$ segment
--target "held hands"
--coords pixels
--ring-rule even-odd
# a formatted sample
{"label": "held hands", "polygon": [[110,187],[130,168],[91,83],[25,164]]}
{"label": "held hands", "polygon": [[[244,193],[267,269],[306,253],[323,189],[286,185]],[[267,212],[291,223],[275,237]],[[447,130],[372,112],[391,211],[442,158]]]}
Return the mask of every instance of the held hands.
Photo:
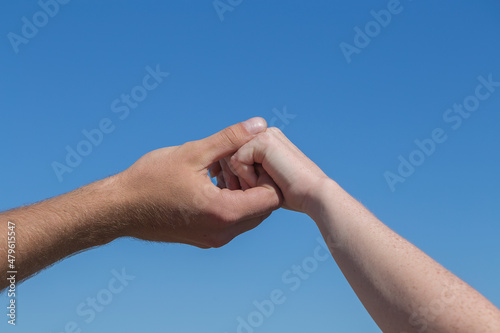
{"label": "held hands", "polygon": [[[263,118],[253,118],[248,121],[231,126],[207,138],[177,146],[155,150],[143,156],[127,170],[117,176],[120,187],[125,196],[126,224],[122,234],[146,240],[183,243],[205,248],[223,246],[240,234],[256,227],[275,210],[283,205],[288,209],[308,213],[308,208],[316,190],[328,177],[275,127],[266,130],[267,124]],[[213,185],[207,173],[209,169],[211,177],[217,177],[217,186]]]}
{"label": "held hands", "polygon": [[234,154],[226,157],[210,168],[211,175],[217,177],[219,187],[232,189],[239,188],[246,189],[258,186],[259,176],[264,172],[268,174],[281,190],[284,198],[284,208],[310,214],[311,201],[322,184],[329,179],[323,171],[297,148],[278,128],[272,127],[258,134],[255,138],[244,145]]}
{"label": "held hands", "polygon": [[282,205],[282,193],[266,172],[259,168],[251,174],[251,188],[243,190],[239,189],[220,188],[214,185],[208,175],[208,169],[224,157],[229,156],[266,129],[267,125],[263,118],[253,118],[227,128],[205,139],[186,143],[180,146],[158,149],[143,156],[128,169],[117,175],[117,182],[124,199],[126,222],[121,234],[146,240],[183,243],[203,248],[218,247],[224,245],[238,235],[255,227]]}

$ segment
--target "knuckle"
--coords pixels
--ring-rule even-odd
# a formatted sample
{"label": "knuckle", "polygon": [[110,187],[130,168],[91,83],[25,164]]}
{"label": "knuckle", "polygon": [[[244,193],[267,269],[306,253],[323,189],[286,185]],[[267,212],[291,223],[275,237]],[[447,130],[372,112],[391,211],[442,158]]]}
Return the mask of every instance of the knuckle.
{"label": "knuckle", "polygon": [[271,127],[267,129],[266,133],[269,132],[271,134],[277,135],[281,135],[283,134],[281,130],[279,128],[275,127]]}
{"label": "knuckle", "polygon": [[196,150],[197,145],[196,141],[189,141],[184,143],[180,146],[179,146],[180,148],[188,152],[191,152]]}
{"label": "knuckle", "polygon": [[264,133],[263,133],[256,138],[257,141],[261,147],[263,147],[261,146],[267,147],[273,144],[274,141],[275,143],[276,138],[275,134],[273,132],[272,127],[270,133],[269,130]]}
{"label": "knuckle", "polygon": [[236,154],[232,156],[231,156],[228,161],[228,165],[231,167],[236,167],[239,162],[239,160]]}
{"label": "knuckle", "polygon": [[239,174],[242,168],[241,163],[237,155],[233,155],[229,160],[229,162],[228,164],[231,170],[237,174]]}
{"label": "knuckle", "polygon": [[189,162],[193,162],[197,160],[199,155],[201,154],[200,150],[200,146],[198,141],[188,141],[177,147],[175,156],[177,160],[177,162],[182,161]]}
{"label": "knuckle", "polygon": [[221,132],[221,135],[223,139],[223,143],[228,146],[237,146],[239,142],[238,138],[239,138],[238,134],[233,127],[228,127]]}

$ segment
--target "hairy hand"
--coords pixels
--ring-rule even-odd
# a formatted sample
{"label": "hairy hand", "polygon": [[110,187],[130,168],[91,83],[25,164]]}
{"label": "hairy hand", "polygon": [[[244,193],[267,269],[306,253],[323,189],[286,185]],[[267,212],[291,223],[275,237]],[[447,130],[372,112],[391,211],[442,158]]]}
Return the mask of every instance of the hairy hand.
{"label": "hairy hand", "polygon": [[128,169],[117,176],[122,190],[127,198],[125,235],[147,240],[183,243],[205,248],[222,246],[238,235],[255,227],[260,223],[282,204],[282,197],[279,189],[266,172],[256,173],[252,183],[252,188],[248,190],[221,188],[214,185],[207,173],[208,168],[218,161],[235,152],[259,133],[266,130],[267,124],[263,118],[253,118],[248,121],[231,126],[205,139],[186,143],[180,146],[159,149],[146,154]]}

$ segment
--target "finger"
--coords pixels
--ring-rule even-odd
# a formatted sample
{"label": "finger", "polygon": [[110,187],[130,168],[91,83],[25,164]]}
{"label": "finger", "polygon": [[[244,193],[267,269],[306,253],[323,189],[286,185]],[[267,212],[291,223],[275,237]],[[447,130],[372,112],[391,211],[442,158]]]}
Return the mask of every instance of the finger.
{"label": "finger", "polygon": [[267,124],[263,118],[255,117],[244,122],[233,125],[207,138],[194,142],[196,152],[200,157],[203,167],[208,167],[213,163],[220,160],[226,156],[232,154],[258,134],[266,130]]}
{"label": "finger", "polygon": [[220,163],[224,180],[227,188],[231,190],[236,190],[241,189],[239,180],[238,179],[230,169],[225,160],[226,159],[221,159],[219,163]]}
{"label": "finger", "polygon": [[238,181],[239,179],[241,189],[244,191],[252,187],[242,178],[238,178]]}
{"label": "finger", "polygon": [[255,165],[256,172],[259,176],[259,178],[257,182],[257,186],[261,186],[271,188],[275,191],[278,196],[280,203],[283,204],[284,197],[281,190],[277,184],[274,181],[261,164],[256,164],[258,165]]}
{"label": "finger", "polygon": [[269,128],[266,132],[262,133],[239,149],[231,158],[230,162],[231,166],[236,172],[237,176],[244,179],[250,186],[254,186],[258,177],[255,173],[255,169],[254,164],[261,164],[265,170],[276,183],[284,190],[292,184],[294,178],[294,174],[301,165],[301,155],[295,152],[291,144],[286,143],[286,138],[277,128]]}
{"label": "finger", "polygon": [[258,177],[254,164],[258,163],[254,155],[256,151],[255,148],[255,143],[252,141],[245,145],[235,154],[230,158],[229,165],[234,174],[238,175],[237,176],[251,187],[255,187],[257,185]]}
{"label": "finger", "polygon": [[209,167],[209,171],[210,177],[217,177],[219,173],[220,173],[222,169],[221,168],[220,162],[215,162]]}
{"label": "finger", "polygon": [[221,189],[227,188],[224,178],[223,174],[224,173],[220,172],[217,177],[217,186]]}
{"label": "finger", "polygon": [[230,207],[230,220],[235,221],[239,221],[267,214],[281,207],[283,200],[283,196],[280,189],[278,187],[272,180],[269,175],[264,174],[259,180],[258,186],[250,188],[244,191],[239,191],[221,190],[221,202],[218,204],[222,207]]}
{"label": "finger", "polygon": [[[238,189],[242,189],[245,190],[255,186],[257,184],[253,183],[252,182],[253,186],[252,186],[246,182],[243,178],[239,177],[238,176],[238,175],[231,165],[231,157],[234,155],[229,155],[225,157],[224,156],[223,161],[225,161],[225,165],[227,166],[225,170],[227,173],[235,177],[238,181],[239,185]],[[255,180],[257,180],[257,177],[255,177]]]}

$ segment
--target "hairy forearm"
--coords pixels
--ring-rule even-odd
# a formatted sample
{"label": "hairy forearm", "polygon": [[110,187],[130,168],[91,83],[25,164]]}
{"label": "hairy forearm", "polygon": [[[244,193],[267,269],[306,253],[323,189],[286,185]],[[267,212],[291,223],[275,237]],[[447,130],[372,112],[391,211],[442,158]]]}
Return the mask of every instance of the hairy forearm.
{"label": "hairy forearm", "polygon": [[0,289],[4,289],[7,285],[7,271],[11,270],[7,260],[8,250],[7,237],[9,221],[15,224],[16,243],[15,254],[15,261],[16,279],[20,282],[46,267],[66,257],[92,247],[108,243],[120,235],[120,229],[123,223],[119,207],[122,199],[116,185],[117,179],[113,176],[57,197],[52,198],[32,205],[11,210],[0,214],[1,229],[0,258]]}
{"label": "hairy forearm", "polygon": [[373,318],[384,332],[427,332],[495,332],[500,331],[500,318],[498,309],[475,290],[386,226],[335,183],[331,181],[319,191],[309,211],[309,215],[316,221],[336,261],[353,289]]}

